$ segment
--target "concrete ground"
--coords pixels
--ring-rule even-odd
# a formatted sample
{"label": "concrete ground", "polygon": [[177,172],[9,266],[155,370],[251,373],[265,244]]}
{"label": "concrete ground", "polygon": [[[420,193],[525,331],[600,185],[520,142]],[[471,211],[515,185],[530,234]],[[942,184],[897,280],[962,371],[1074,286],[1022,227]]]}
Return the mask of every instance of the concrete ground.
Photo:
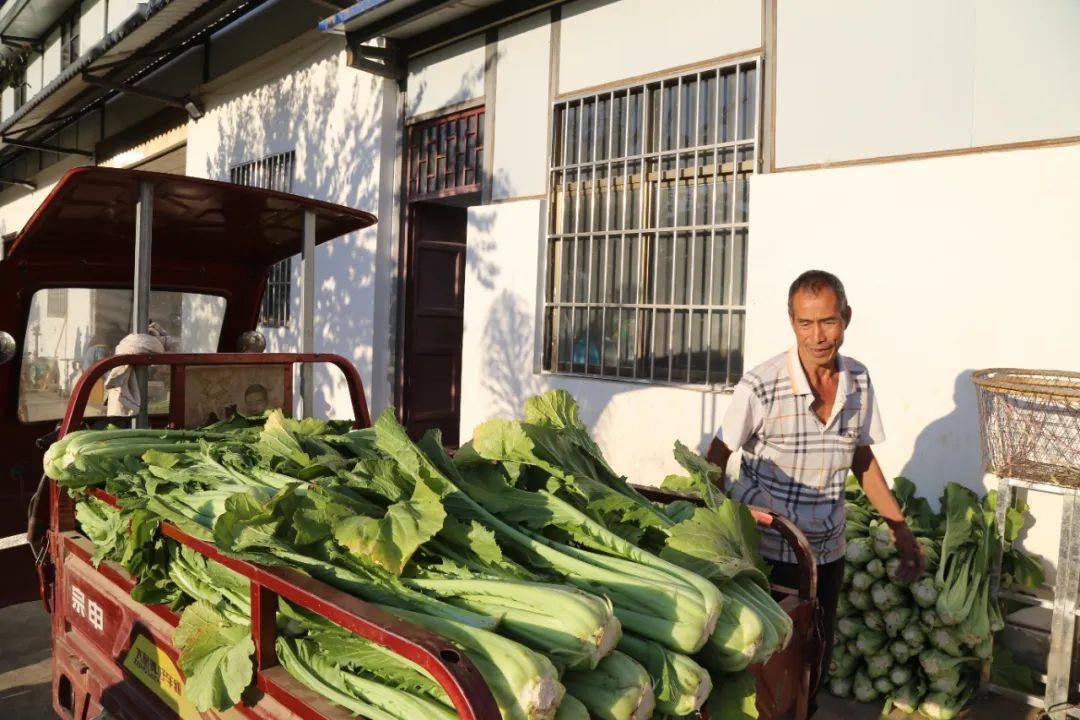
{"label": "concrete ground", "polygon": [[40,601],[33,601],[0,609],[0,718],[15,720],[54,720],[56,716],[51,708],[50,623]]}

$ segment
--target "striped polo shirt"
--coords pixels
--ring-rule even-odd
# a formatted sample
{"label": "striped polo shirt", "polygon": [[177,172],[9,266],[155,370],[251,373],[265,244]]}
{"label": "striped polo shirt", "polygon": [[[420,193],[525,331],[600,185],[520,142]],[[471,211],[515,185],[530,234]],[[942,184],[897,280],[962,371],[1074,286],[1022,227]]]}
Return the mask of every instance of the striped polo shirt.
{"label": "striped polo shirt", "polygon": [[[845,523],[844,488],[856,448],[885,440],[872,384],[865,366],[850,358],[838,355],[839,375],[836,397],[828,421],[823,424],[811,409],[814,397],[794,347],[745,373],[735,389],[718,436],[732,450],[742,450],[739,478],[732,484],[729,494],[735,500],[773,510],[791,520],[805,534],[821,565],[841,558],[845,550],[844,529]],[[795,562],[795,555],[775,531],[764,529],[760,550],[765,558],[783,562]]]}

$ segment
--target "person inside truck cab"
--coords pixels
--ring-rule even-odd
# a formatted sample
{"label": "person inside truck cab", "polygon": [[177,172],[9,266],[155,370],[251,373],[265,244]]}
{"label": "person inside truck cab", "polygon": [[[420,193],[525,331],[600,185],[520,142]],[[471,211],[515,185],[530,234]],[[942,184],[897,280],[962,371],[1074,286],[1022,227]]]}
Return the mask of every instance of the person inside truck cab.
{"label": "person inside truck cab", "polygon": [[[119,366],[111,370],[105,375],[104,384],[108,416],[131,417],[137,414],[140,408],[140,393],[133,366]],[[115,347],[114,355],[141,354],[154,354],[179,351],[179,344],[158,324],[151,320],[146,333],[133,333],[126,336]]]}
{"label": "person inside truck cab", "polygon": [[260,415],[268,409],[269,401],[268,392],[266,387],[258,383],[254,383],[245,389],[244,400],[244,414],[249,415]]}
{"label": "person inside truck cab", "polygon": [[[733,499],[766,508],[788,518],[805,534],[817,559],[818,599],[822,609],[825,643],[823,669],[827,667],[843,572],[845,548],[845,482],[850,472],[858,479],[867,496],[893,532],[902,563],[896,577],[908,583],[918,578],[926,567],[922,553],[870,447],[885,438],[882,423],[868,369],[854,359],[839,353],[852,317],[844,286],[834,274],[812,269],[795,278],[788,292],[789,321],[793,332],[793,346],[745,373],[736,387],[722,425],[708,450],[708,459],[723,469],[734,450],[742,451],[738,476],[728,491]],[[773,566],[772,581],[790,587],[798,587],[799,572],[794,553],[774,530],[763,530],[760,552]]]}

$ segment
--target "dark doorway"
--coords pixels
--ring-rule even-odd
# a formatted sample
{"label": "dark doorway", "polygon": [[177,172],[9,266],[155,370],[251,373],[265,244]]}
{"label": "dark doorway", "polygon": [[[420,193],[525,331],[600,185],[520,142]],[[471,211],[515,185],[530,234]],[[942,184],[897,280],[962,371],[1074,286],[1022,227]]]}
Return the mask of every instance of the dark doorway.
{"label": "dark doorway", "polygon": [[399,384],[401,420],[412,437],[417,438],[429,429],[439,428],[444,445],[456,447],[460,444],[461,368],[467,224],[467,207],[480,202],[480,161],[483,151],[483,106],[411,124],[407,129],[405,247],[403,252],[404,276],[404,307],[399,330],[402,350]]}
{"label": "dark doorway", "polygon": [[411,267],[407,293],[405,335],[403,421],[411,436],[418,437],[431,428],[440,428],[444,445],[455,447],[459,444],[460,394],[467,215],[467,208],[426,202],[410,203],[409,235]]}

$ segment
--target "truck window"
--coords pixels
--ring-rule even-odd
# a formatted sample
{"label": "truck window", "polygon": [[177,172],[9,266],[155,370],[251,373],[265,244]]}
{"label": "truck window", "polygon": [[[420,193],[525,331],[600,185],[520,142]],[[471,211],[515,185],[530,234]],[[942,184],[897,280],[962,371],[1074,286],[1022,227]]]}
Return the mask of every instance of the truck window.
{"label": "truck window", "polygon": [[[118,344],[130,332],[132,297],[131,289],[54,288],[36,291],[32,299],[23,345],[18,414],[20,421],[28,423],[61,419],[77,380],[93,363],[113,355]],[[152,291],[149,315],[156,331],[168,336],[172,352],[199,353],[216,351],[226,304],[225,298],[203,294],[167,291]],[[155,367],[150,370],[149,392],[151,414],[168,412],[169,368]],[[107,400],[103,381],[99,380],[93,388],[85,412],[86,417],[105,415]]]}

